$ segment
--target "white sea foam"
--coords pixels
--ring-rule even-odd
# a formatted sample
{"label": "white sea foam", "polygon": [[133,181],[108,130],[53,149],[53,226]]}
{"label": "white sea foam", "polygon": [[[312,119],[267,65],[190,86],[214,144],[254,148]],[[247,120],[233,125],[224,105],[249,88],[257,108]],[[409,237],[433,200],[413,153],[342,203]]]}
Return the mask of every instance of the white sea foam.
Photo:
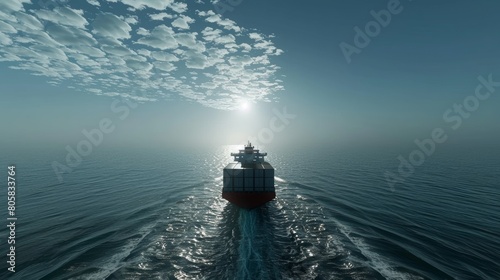
{"label": "white sea foam", "polygon": [[[127,244],[122,247],[119,251],[113,255],[107,260],[101,263],[100,262],[99,271],[93,273],[85,274],[77,277],[69,278],[76,280],[82,280],[105,279],[114,280],[123,279],[123,277],[111,275],[125,265],[123,261],[138,245],[152,230],[156,224],[156,222],[146,226],[139,230],[140,237],[131,239],[128,240]],[[113,278],[107,278],[111,276]]]}
{"label": "white sea foam", "polygon": [[354,235],[354,231],[348,227],[338,222],[336,222],[338,228],[343,235],[347,237],[352,244],[360,251],[362,255],[368,259],[368,263],[365,263],[378,272],[387,279],[392,279],[396,280],[405,279],[424,279],[419,277],[417,278],[409,274],[400,272],[393,267],[388,260],[376,253],[372,251],[372,248],[365,242],[363,238],[352,236]]}

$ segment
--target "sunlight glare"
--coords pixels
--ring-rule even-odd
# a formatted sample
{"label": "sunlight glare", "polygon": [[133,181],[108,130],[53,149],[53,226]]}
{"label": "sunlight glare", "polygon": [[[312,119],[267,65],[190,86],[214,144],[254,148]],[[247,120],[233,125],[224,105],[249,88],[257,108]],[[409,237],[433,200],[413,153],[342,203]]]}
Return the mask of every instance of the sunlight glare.
{"label": "sunlight glare", "polygon": [[250,108],[250,104],[247,102],[245,101],[241,103],[240,108],[242,111],[248,111]]}

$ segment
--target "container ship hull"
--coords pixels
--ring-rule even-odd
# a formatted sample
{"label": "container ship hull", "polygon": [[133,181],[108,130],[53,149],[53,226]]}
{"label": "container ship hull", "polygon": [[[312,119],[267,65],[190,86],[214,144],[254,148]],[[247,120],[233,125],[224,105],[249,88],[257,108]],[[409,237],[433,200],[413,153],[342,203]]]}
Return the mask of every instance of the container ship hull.
{"label": "container ship hull", "polygon": [[240,208],[251,209],[256,208],[265,204],[275,198],[275,192],[250,192],[246,193],[240,192],[223,192],[222,197],[232,203],[240,207]]}

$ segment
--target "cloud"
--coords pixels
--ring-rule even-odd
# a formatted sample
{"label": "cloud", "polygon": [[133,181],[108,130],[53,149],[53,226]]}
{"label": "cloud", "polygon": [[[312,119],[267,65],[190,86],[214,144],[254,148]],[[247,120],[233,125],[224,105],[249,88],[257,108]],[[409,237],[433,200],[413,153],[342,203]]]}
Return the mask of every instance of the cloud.
{"label": "cloud", "polygon": [[135,9],[140,10],[147,8],[152,8],[158,10],[164,10],[171,5],[175,1],[171,0],[118,0],[118,1]]}
{"label": "cloud", "polygon": [[191,50],[184,52],[186,66],[187,68],[196,69],[203,69],[207,67],[208,63],[207,57],[204,55],[200,53]]}
{"label": "cloud", "polygon": [[179,58],[174,55],[170,53],[164,52],[160,52],[156,51],[151,54],[154,59],[161,61],[171,62],[175,62],[179,61]]}
{"label": "cloud", "polygon": [[1,32],[0,33],[0,44],[5,45],[11,45],[13,42],[7,35]]}
{"label": "cloud", "polygon": [[242,56],[234,56],[229,59],[229,63],[233,65],[245,66],[246,65],[252,64],[253,60],[249,55],[246,55]]}
{"label": "cloud", "polygon": [[125,39],[130,38],[130,33],[132,29],[129,24],[119,18],[115,15],[108,13],[104,14],[99,14],[93,23],[93,33],[101,36],[116,39]]}
{"label": "cloud", "polygon": [[15,27],[17,31],[21,31],[27,33],[38,33],[36,32],[43,29],[43,24],[36,18],[33,15],[27,14],[23,12],[16,12],[16,22],[11,23],[11,25]]}
{"label": "cloud", "polygon": [[244,99],[253,102],[273,100],[274,93],[283,89],[282,81],[275,78],[280,68],[273,63],[274,56],[280,55],[284,52],[273,44],[273,36],[261,33],[257,30],[250,31],[240,26],[234,21],[223,17],[210,10],[211,6],[208,1],[179,2],[171,0],[109,0],[105,1],[87,0],[87,10],[82,10],[82,6],[70,1],[58,2],[59,6],[50,9],[38,7],[27,0],[13,0],[0,2],[0,62],[9,62],[9,68],[47,77],[47,82],[57,86],[68,84],[68,88],[106,96],[119,96],[144,102],[157,100],[167,97],[195,101],[204,106],[226,110],[237,109],[238,100]]}
{"label": "cloud", "polygon": [[225,44],[234,43],[236,39],[232,34],[227,34],[229,35],[225,35],[217,37],[214,40],[215,43],[220,44]]}
{"label": "cloud", "polygon": [[63,45],[67,46],[80,45],[82,44],[91,46],[97,43],[95,39],[91,34],[86,31],[72,27],[62,26],[52,24],[47,26],[46,29],[47,34],[57,42]]}
{"label": "cloud", "polygon": [[65,7],[56,7],[53,11],[45,10],[38,10],[34,11],[35,14],[39,19],[52,22],[56,24],[59,24],[67,26],[71,26],[83,29],[88,24],[87,20],[83,16],[83,10],[78,10]]}
{"label": "cloud", "polygon": [[261,34],[253,32],[248,34],[250,39],[252,39],[258,42],[259,41],[263,40],[264,38]]}
{"label": "cloud", "polygon": [[125,61],[127,66],[134,70],[137,70],[148,71],[152,69],[153,65],[149,63],[146,61],[141,60],[136,57],[130,56],[132,57],[127,57]]}
{"label": "cloud", "polygon": [[119,44],[115,44],[111,45],[103,45],[102,48],[106,53],[111,54],[117,56],[125,56],[129,55],[134,54],[131,50],[123,45]]}
{"label": "cloud", "polygon": [[68,58],[65,53],[65,52],[60,49],[42,45],[38,44],[32,47],[31,50],[35,51],[37,54],[45,56],[48,58],[55,60],[67,60]]}
{"label": "cloud", "polygon": [[149,15],[149,17],[153,20],[157,20],[161,21],[165,19],[166,18],[170,19],[174,18],[174,16],[170,14],[163,12],[162,13],[152,14]]}
{"label": "cloud", "polygon": [[202,33],[204,40],[209,41],[213,41],[217,38],[222,34],[222,30],[216,29],[214,29],[210,27],[206,27],[202,32]]}
{"label": "cloud", "polygon": [[100,6],[100,4],[98,0],[87,0],[88,3],[95,6]]}
{"label": "cloud", "polygon": [[0,21],[0,32],[9,33],[17,33],[17,30],[11,25],[7,23]]}
{"label": "cloud", "polygon": [[220,15],[215,13],[211,10],[207,11],[202,11],[198,12],[198,16],[205,17],[205,21],[212,23],[215,23],[224,28],[224,29],[233,30],[238,33],[241,32],[241,28],[233,21],[229,19],[222,19]]}
{"label": "cloud", "polygon": [[201,52],[205,51],[205,47],[203,43],[198,41],[197,41],[196,37],[197,33],[178,33],[174,35],[176,39],[179,44],[179,45],[184,46],[190,49],[196,50]]}
{"label": "cloud", "polygon": [[139,23],[138,18],[138,16],[134,15],[133,16],[127,17],[123,19],[126,23],[133,25],[137,24]]}
{"label": "cloud", "polygon": [[195,21],[195,20],[187,16],[181,15],[183,16],[181,16],[172,22],[172,26],[181,29],[189,29],[189,24],[194,23]]}
{"label": "cloud", "polygon": [[157,61],[153,63],[156,68],[166,72],[170,72],[176,69],[176,68],[173,63],[161,61]]}
{"label": "cloud", "polygon": [[139,35],[147,36],[150,35],[150,32],[144,28],[140,27],[136,30],[136,33]]}
{"label": "cloud", "polygon": [[168,49],[172,49],[177,48],[178,45],[177,41],[174,37],[175,32],[171,28],[164,25],[156,26],[151,33],[145,37],[140,38],[136,43],[163,50]]}
{"label": "cloud", "polygon": [[170,5],[170,8],[174,11],[178,13],[183,13],[187,11],[187,4],[180,2],[175,2]]}
{"label": "cloud", "polygon": [[246,43],[243,43],[238,46],[242,48],[243,48],[243,52],[245,52],[246,53],[251,51],[252,49],[251,45],[250,45]]}
{"label": "cloud", "polygon": [[105,53],[99,49],[94,47],[82,45],[80,45],[75,47],[75,49],[80,53],[87,55],[91,57],[95,57],[97,58],[106,56],[105,55]]}
{"label": "cloud", "polygon": [[0,1],[0,11],[9,12],[24,11],[24,4],[31,4],[31,0],[11,0],[7,1]]}
{"label": "cloud", "polygon": [[24,70],[33,72],[33,75],[40,76],[45,76],[55,78],[60,78],[58,79],[64,78],[64,74],[60,73],[58,73],[55,69],[51,69],[47,67],[42,66],[33,62],[24,62],[26,63],[22,63],[17,66],[12,66],[9,68],[19,70]]}

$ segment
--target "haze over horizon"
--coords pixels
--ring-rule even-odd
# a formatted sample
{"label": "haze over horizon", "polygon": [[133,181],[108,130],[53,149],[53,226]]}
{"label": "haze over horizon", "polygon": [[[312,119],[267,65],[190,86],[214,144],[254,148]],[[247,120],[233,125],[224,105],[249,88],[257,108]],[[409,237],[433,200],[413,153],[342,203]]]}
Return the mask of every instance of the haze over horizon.
{"label": "haze over horizon", "polygon": [[[414,146],[414,140],[429,138],[434,128],[443,128],[449,137],[446,147],[496,148],[500,137],[499,87],[475,106],[469,96],[474,96],[480,77],[500,82],[500,39],[494,35],[500,25],[496,16],[500,4],[494,1],[469,2],[381,1],[318,2],[305,4],[300,2],[236,1],[234,6],[220,6],[211,1],[184,2],[168,0],[146,1],[63,1],[46,3],[26,0],[0,2],[0,76],[2,151],[51,146],[63,150],[66,145],[74,146],[84,137],[82,131],[96,129],[104,118],[112,120],[113,131],[104,135],[103,145],[137,148],[240,144],[251,138],[265,146],[322,146],[344,148],[389,148],[408,149]],[[370,36],[365,35],[369,22],[377,22],[379,30]],[[277,111],[295,117],[272,123]],[[475,109],[460,113],[455,104]],[[345,56],[345,44],[357,49]],[[125,99],[139,105],[125,109]]]}

